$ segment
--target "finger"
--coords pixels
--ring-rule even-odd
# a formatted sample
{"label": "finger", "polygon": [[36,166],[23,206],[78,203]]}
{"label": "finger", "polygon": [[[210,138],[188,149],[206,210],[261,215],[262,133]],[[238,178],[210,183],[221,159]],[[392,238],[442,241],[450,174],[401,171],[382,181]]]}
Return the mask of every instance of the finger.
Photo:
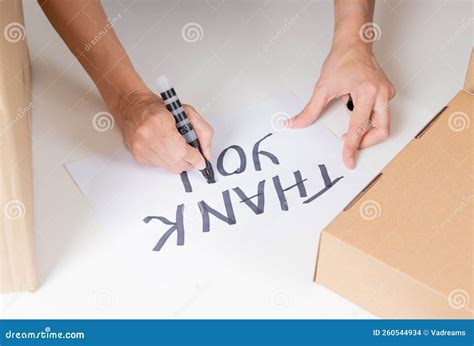
{"label": "finger", "polygon": [[146,140],[150,148],[154,151],[155,155],[161,159],[165,168],[174,173],[180,173],[193,167],[188,163],[184,161],[184,157],[186,154],[186,150],[188,145],[182,135],[180,135],[175,125],[175,121],[171,113],[164,111],[164,113],[150,119],[148,128],[142,130],[142,135]]}
{"label": "finger", "polygon": [[342,101],[343,99],[344,104],[346,104],[346,106],[349,99],[349,94],[347,94],[342,96],[341,97]]}
{"label": "finger", "polygon": [[[390,131],[390,116],[387,101],[381,101],[386,98],[378,96],[373,111],[373,117],[371,123],[373,127],[366,132],[361,141],[359,145],[359,149],[368,147],[376,144],[388,138]],[[345,141],[347,137],[347,132],[341,136],[342,141]]]}
{"label": "finger", "polygon": [[147,158],[140,155],[136,155],[135,157],[134,155],[134,160],[140,164],[142,165],[149,166],[154,166],[152,162],[150,162]]}
{"label": "finger", "polygon": [[390,116],[388,106],[388,101],[386,96],[378,94],[374,107],[372,123],[372,127],[363,137],[359,145],[359,148],[364,148],[369,147],[378,143],[388,138],[390,131]]}
{"label": "finger", "polygon": [[157,167],[160,167],[164,169],[169,170],[169,166],[164,162],[153,148],[149,146],[145,146],[142,150],[140,156],[145,160],[146,160],[145,164]]}
{"label": "finger", "polygon": [[183,162],[183,165],[177,165],[172,155],[166,150],[164,150],[164,146],[160,142],[156,141],[157,142],[150,143],[149,151],[146,156],[148,160],[152,162],[152,165],[161,167],[173,173],[178,174],[190,168],[188,163]]}
{"label": "finger", "polygon": [[155,158],[156,155],[152,152],[148,152],[148,150],[143,150],[143,148],[140,152],[136,153],[132,153],[133,155],[134,160],[141,164],[151,166],[159,166],[156,159]]}
{"label": "finger", "polygon": [[389,89],[390,93],[389,96],[389,100],[393,99],[396,95],[396,90],[394,86],[392,84]]}
{"label": "finger", "polygon": [[185,158],[184,156],[184,161],[188,162],[191,165],[195,168],[199,170],[202,170],[206,168],[206,164],[204,158],[199,151],[195,148],[189,145],[187,145],[187,152]]}
{"label": "finger", "polygon": [[289,122],[288,126],[292,128],[303,128],[308,126],[315,122],[319,118],[325,107],[334,97],[329,95],[328,89],[324,88],[315,88],[312,96],[310,100],[303,110],[296,116],[292,118]]}
{"label": "finger", "polygon": [[135,141],[131,142],[129,146],[128,147],[135,161],[145,165],[154,165],[154,153],[150,152],[150,150],[146,143],[142,140],[138,140],[136,139]]}
{"label": "finger", "polygon": [[180,173],[184,171],[188,171],[194,167],[184,159],[188,156],[188,151],[191,146],[187,144],[184,138],[180,135],[175,128],[174,131],[170,131],[164,139],[165,140],[161,143],[164,148],[166,153],[162,156],[165,161],[170,167],[172,172],[176,173]]}
{"label": "finger", "polygon": [[201,116],[198,113],[192,106],[186,105],[182,105],[185,111],[195,130],[197,136],[199,140],[204,156],[209,160],[211,156],[211,149],[213,137],[213,129],[205,119]]}
{"label": "finger", "polygon": [[353,169],[355,166],[356,153],[362,138],[369,128],[370,124],[370,116],[375,100],[375,92],[377,91],[370,87],[360,89],[355,93],[352,96],[354,104],[354,110],[351,115],[347,135],[344,142],[343,153],[343,159],[345,164],[349,169]]}
{"label": "finger", "polygon": [[170,167],[170,171],[175,174],[180,174],[183,172],[192,170],[193,168],[190,164],[184,161],[180,161],[180,162],[173,163]]}
{"label": "finger", "polygon": [[189,170],[193,169],[193,166],[187,162],[183,160],[175,161],[177,160],[171,160],[167,162],[168,168],[169,171],[175,174],[180,174],[185,171],[189,171]]}
{"label": "finger", "polygon": [[360,149],[366,148],[374,145],[386,139],[387,137],[383,131],[383,130],[376,128],[372,128],[365,134],[360,143],[359,146]]}

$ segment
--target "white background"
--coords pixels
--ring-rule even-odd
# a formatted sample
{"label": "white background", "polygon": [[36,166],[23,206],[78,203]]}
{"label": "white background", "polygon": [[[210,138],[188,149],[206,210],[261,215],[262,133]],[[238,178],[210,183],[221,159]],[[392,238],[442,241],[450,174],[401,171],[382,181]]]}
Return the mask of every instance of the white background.
{"label": "white background", "polygon": [[[336,154],[342,151],[341,141],[321,123],[299,130],[276,130],[273,114],[297,112],[303,105],[292,93],[273,98],[232,116],[239,120],[238,124],[223,124],[215,118],[214,156],[230,145],[240,144],[247,158],[246,170],[240,174],[221,176],[216,169],[216,184],[207,184],[197,171],[187,173],[194,190],[190,193],[184,193],[180,177],[156,168],[137,165],[125,148],[108,156],[96,156],[66,165],[68,170],[96,212],[97,218],[105,227],[99,232],[82,233],[80,241],[87,245],[87,260],[80,250],[68,265],[77,276],[43,289],[36,295],[37,299],[23,300],[22,305],[37,311],[49,311],[49,305],[66,291],[77,299],[65,303],[57,313],[68,316],[83,314],[92,301],[81,291],[103,286],[113,303],[100,316],[142,316],[230,317],[312,317],[321,309],[323,300],[312,281],[314,273],[320,232],[371,179],[370,173],[361,167],[349,171]],[[341,179],[311,203],[305,204],[295,188],[285,192],[287,211],[282,211],[271,178],[278,176],[284,189],[296,183],[292,172],[301,171],[308,199],[324,187],[318,164],[324,164],[331,180]],[[142,223],[143,217],[160,215],[175,221],[177,204],[184,204],[184,245],[176,247],[176,234],[172,234],[159,252],[150,250],[170,227],[154,219],[148,224]],[[223,212],[222,193],[228,190],[237,223],[230,225],[210,216],[210,232],[202,233],[203,218],[195,202],[202,200]],[[257,216],[231,190],[238,185],[249,197],[256,193],[257,182],[264,180],[264,212]],[[275,154],[279,161],[278,165],[261,155],[261,171],[255,170],[251,154],[253,143],[268,133],[273,134],[262,142],[259,148]],[[231,171],[241,163],[234,151],[225,155],[224,167]],[[329,111],[346,114],[342,102]],[[305,149],[299,156],[293,153],[301,148]]]}
{"label": "white background", "polygon": [[[151,88],[157,75],[165,72],[179,89],[182,100],[193,105],[208,119],[247,107],[266,97],[290,90],[303,100],[308,99],[330,46],[333,22],[333,10],[331,1],[210,1],[103,1],[109,18],[120,16],[115,29],[138,71]],[[88,244],[83,242],[87,233],[104,231],[95,221],[90,207],[64,168],[63,164],[95,154],[110,152],[122,145],[118,128],[105,132],[96,132],[92,125],[93,115],[106,109],[89,78],[49,24],[36,1],[25,1],[25,18],[33,70],[33,117],[36,245],[41,284],[38,293],[68,280],[77,281],[75,268],[87,261]],[[473,14],[471,1],[377,1],[375,20],[381,29],[381,38],[374,44],[377,59],[397,89],[398,95],[391,105],[392,133],[390,140],[360,153],[361,163],[376,174],[406,144],[421,127],[461,89],[472,45]],[[107,289],[94,282],[86,282],[80,287],[65,291],[45,311],[29,309],[25,302],[36,299],[31,293],[2,296],[2,309],[6,317],[60,317],[65,304],[78,299],[87,302],[75,317],[119,316],[121,311],[114,311],[114,295]],[[323,287],[314,286],[319,308],[310,313],[300,313],[293,303],[299,297],[291,297],[290,304],[275,307],[274,317],[363,318],[371,315]],[[206,289],[198,285],[187,289],[188,295],[182,309],[167,317],[214,317],[193,315],[193,306]],[[203,30],[202,39],[194,43],[184,41],[180,30],[189,22],[199,23]],[[342,135],[347,125],[348,117],[332,116],[320,118],[336,135]],[[289,19],[297,15],[297,19],[265,52],[264,47]],[[256,317],[260,312],[245,310],[233,317]],[[137,283],[130,282],[129,293],[140,295]],[[162,311],[142,317],[164,317]],[[140,311],[134,311],[129,317],[141,317]],[[269,302],[274,292],[269,292]],[[247,294],[253,295],[250,287]]]}

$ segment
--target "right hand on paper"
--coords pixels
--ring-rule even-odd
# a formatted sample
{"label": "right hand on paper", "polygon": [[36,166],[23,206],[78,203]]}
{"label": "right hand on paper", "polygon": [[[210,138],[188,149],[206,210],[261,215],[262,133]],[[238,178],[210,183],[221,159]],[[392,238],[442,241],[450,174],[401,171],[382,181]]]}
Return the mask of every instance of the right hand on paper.
{"label": "right hand on paper", "polygon": [[[130,94],[120,102],[119,110],[115,116],[122,132],[124,142],[136,161],[147,165],[158,166],[177,174],[194,168],[199,169],[205,168],[205,160],[198,150],[186,143],[185,139],[177,130],[173,116],[166,108],[160,97],[147,89],[141,89]],[[194,128],[200,142],[204,154],[209,160],[213,133],[212,127],[198,114],[194,108],[188,105],[183,105],[185,111]]]}
{"label": "right hand on paper", "polygon": [[333,47],[330,53],[324,62],[319,80],[316,84],[312,97],[302,112],[291,120],[289,126],[293,128],[300,128],[308,126],[318,119],[326,106],[334,99],[342,96],[345,103],[351,95],[355,109],[349,113],[350,119],[349,128],[342,138],[344,142],[343,155],[343,160],[346,166],[351,169],[355,167],[356,152],[360,148],[364,148],[375,144],[389,137],[390,121],[388,103],[395,95],[395,89],[383,71],[378,65],[370,48],[366,45],[353,44]]}

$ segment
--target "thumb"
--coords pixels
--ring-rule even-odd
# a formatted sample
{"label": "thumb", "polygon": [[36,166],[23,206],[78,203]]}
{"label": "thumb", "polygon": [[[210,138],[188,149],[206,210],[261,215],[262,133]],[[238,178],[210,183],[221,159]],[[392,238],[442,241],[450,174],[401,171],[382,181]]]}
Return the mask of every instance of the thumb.
{"label": "thumb", "polygon": [[183,105],[185,111],[189,119],[193,125],[195,131],[198,138],[200,142],[201,148],[206,159],[210,160],[211,152],[211,148],[213,136],[213,129],[210,124],[205,121],[203,117],[199,115],[197,111],[191,106],[187,105]]}
{"label": "thumb", "polygon": [[319,118],[327,104],[331,101],[333,97],[330,97],[327,89],[323,88],[315,88],[312,96],[309,102],[299,114],[292,118],[289,122],[289,128],[303,128],[308,126],[315,122]]}

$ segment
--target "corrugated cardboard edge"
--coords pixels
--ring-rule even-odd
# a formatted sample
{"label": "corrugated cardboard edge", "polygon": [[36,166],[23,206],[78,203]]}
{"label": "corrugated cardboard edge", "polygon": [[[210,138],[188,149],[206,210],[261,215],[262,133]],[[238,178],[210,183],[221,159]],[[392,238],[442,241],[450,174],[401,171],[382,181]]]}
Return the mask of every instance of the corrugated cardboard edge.
{"label": "corrugated cardboard edge", "polygon": [[464,86],[463,90],[472,95],[474,95],[474,48],[471,52],[471,56],[468,68],[466,75]]}
{"label": "corrugated cardboard edge", "polygon": [[[459,318],[474,319],[474,313],[467,306],[461,309],[452,309],[446,297],[422,283],[358,249],[323,230],[320,237],[315,270],[313,280],[318,284],[325,286],[343,297],[350,297],[353,302],[382,318]],[[474,96],[474,50],[473,48],[467,72],[463,91]],[[383,173],[381,172],[346,206],[345,210],[355,203],[374,185],[379,181]],[[449,106],[444,106],[419,132],[414,138],[420,138]],[[345,273],[339,276],[333,273]],[[346,284],[351,281],[351,285]]]}

